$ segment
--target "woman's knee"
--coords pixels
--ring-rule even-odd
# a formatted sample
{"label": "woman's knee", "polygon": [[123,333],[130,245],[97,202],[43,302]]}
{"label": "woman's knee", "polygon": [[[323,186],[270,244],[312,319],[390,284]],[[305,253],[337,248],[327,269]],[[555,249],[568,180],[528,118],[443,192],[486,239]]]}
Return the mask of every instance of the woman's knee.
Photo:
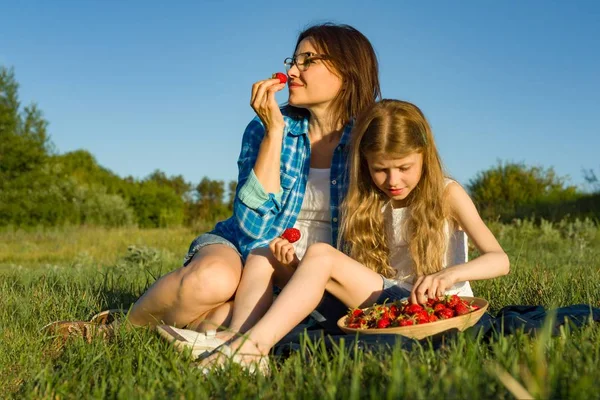
{"label": "woman's knee", "polygon": [[194,260],[187,267],[183,268],[178,290],[179,297],[190,298],[197,302],[209,304],[221,303],[230,299],[234,294],[240,281],[241,267],[237,268],[229,265],[223,260],[217,257],[206,257]]}

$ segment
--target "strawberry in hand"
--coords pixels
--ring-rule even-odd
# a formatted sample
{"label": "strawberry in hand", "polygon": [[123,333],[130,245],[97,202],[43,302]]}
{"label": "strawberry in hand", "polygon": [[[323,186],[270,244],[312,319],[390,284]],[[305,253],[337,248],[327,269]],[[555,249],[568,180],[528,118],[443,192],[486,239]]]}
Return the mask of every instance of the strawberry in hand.
{"label": "strawberry in hand", "polygon": [[287,75],[283,73],[279,72],[275,73],[272,76],[273,79],[279,79],[279,80],[281,84],[285,84],[287,81]]}
{"label": "strawberry in hand", "polygon": [[295,243],[297,241],[301,238],[301,234],[299,230],[295,228],[288,228],[283,232],[281,236],[282,238],[287,240],[291,243]]}
{"label": "strawberry in hand", "polygon": [[293,243],[296,242],[300,239],[301,235],[299,230],[295,228],[289,228],[282,233],[280,237],[276,237],[270,242],[269,247],[274,257],[282,266],[287,267],[296,268],[299,263],[298,257],[295,253],[295,249]]}

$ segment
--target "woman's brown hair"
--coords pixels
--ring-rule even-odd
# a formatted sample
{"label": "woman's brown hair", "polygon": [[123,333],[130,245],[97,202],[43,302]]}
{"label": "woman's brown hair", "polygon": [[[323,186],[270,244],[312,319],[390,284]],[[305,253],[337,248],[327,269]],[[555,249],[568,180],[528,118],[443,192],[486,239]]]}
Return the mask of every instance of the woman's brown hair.
{"label": "woman's brown hair", "polygon": [[[344,125],[357,116],[375,101],[381,97],[377,56],[369,40],[360,32],[351,26],[342,24],[324,23],[309,27],[299,34],[294,53],[302,40],[309,38],[318,51],[329,56],[322,62],[342,79],[342,88],[332,102],[332,110],[333,120]],[[307,110],[287,105],[292,115],[305,117],[309,115]]]}

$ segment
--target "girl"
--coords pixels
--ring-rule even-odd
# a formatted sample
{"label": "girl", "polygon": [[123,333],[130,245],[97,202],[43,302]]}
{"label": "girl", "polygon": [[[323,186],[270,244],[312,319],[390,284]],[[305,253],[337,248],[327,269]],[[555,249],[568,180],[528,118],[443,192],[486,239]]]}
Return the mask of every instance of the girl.
{"label": "girl", "polygon": [[[367,306],[409,296],[412,303],[425,303],[427,298],[450,294],[472,296],[469,280],[489,279],[509,273],[509,259],[480,217],[471,199],[460,185],[444,177],[440,159],[429,125],[421,111],[411,103],[394,100],[383,100],[369,108],[357,121],[352,136],[350,159],[350,179],[348,195],[344,201],[340,243],[349,256],[324,243],[317,243],[310,246],[292,277],[266,314],[241,338],[219,347],[201,364],[205,366],[219,365],[230,355],[233,361],[248,366],[266,368],[264,355],[287,333],[316,307],[324,292],[328,291],[350,308]],[[467,262],[465,232],[482,254],[477,259]],[[256,258],[248,258],[246,269],[263,268],[265,263]],[[282,264],[287,264],[285,253],[274,251]]]}

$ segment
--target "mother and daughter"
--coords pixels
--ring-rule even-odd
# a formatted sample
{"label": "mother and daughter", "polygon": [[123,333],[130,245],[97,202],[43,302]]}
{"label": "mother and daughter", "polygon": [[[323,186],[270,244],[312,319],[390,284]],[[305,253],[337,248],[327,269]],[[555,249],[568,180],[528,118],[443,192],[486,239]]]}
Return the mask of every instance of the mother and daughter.
{"label": "mother and daughter", "polygon": [[[288,104],[280,109],[274,94],[286,87],[275,78],[254,83],[250,102],[257,115],[246,128],[238,161],[239,173],[233,216],[193,241],[183,266],[159,279],[133,306],[125,321],[132,326],[159,326],[159,332],[182,348],[191,347],[194,355],[203,355],[202,365],[209,369],[230,360],[251,368],[265,368],[265,357],[272,347],[315,309],[323,326],[332,326],[350,308],[407,297],[419,303],[444,294],[473,295],[468,281],[498,277],[509,272],[508,258],[479,215],[471,199],[459,184],[445,177],[429,124],[419,109],[408,102],[380,99],[377,58],[371,44],[358,30],[346,25],[322,24],[310,27],[299,35],[293,57],[286,59],[289,95]],[[293,245],[279,235],[289,226],[301,230],[301,240]],[[467,235],[479,250],[481,257],[467,262]],[[273,287],[282,289],[274,302]],[[62,323],[54,327],[59,330],[73,325]]]}
{"label": "mother and daughter", "polygon": [[[267,369],[266,356],[272,347],[315,309],[326,290],[350,308],[363,307],[409,297],[413,303],[425,303],[428,299],[450,294],[473,296],[469,281],[494,278],[509,273],[509,260],[493,235],[481,219],[472,201],[461,186],[444,176],[442,166],[428,122],[415,104],[397,100],[382,100],[369,107],[359,117],[353,130],[350,148],[349,190],[342,207],[342,225],[340,229],[340,241],[345,253],[325,243],[317,243],[310,246],[290,279],[265,315],[244,334],[217,347],[200,364],[208,369],[230,360],[253,369],[260,368],[264,373]],[[264,256],[252,253],[247,260],[241,280],[252,279],[255,283],[272,271],[272,264]],[[466,260],[466,233],[472,240],[482,255],[471,261]],[[285,265],[290,259],[274,250],[275,257]]]}

